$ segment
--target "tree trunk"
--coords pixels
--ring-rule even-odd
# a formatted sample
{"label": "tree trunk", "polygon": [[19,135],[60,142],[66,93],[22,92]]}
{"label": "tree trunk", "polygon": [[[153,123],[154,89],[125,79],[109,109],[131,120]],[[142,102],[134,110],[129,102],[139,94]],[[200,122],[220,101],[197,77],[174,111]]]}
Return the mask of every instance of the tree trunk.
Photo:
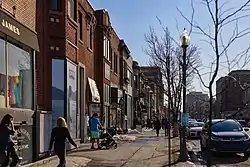
{"label": "tree trunk", "polygon": [[173,137],[178,137],[179,135],[179,130],[178,126],[179,128],[178,123],[178,112],[174,111],[173,114],[173,128],[172,133]]}

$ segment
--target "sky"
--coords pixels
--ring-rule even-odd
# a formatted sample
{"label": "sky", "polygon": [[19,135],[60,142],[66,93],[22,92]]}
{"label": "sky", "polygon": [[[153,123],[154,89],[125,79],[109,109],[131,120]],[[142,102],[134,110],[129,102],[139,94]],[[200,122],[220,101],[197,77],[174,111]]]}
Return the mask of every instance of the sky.
{"label": "sky", "polygon": [[[144,50],[147,49],[147,44],[145,41],[144,35],[149,32],[149,27],[152,26],[155,30],[157,34],[162,34],[162,28],[157,19],[157,17],[160,19],[164,26],[168,27],[172,37],[178,40],[183,28],[190,30],[190,26],[180,14],[177,9],[177,6],[187,18],[191,18],[192,13],[190,0],[126,0],[89,0],[94,9],[106,9],[109,13],[112,26],[115,30],[121,39],[124,39],[130,50],[133,58],[141,65],[148,65],[150,58],[145,54]],[[213,61],[214,55],[213,49],[204,41],[206,37],[199,34],[191,34],[191,43],[199,47],[201,52],[202,66],[201,70],[204,73],[211,69],[206,66],[210,66],[212,61]],[[209,24],[211,28],[212,22],[211,17],[209,17],[207,10],[203,5],[198,2],[200,0],[194,0],[195,8],[195,14],[194,19],[200,26],[206,30],[208,30]],[[229,57],[232,58],[247,45],[245,37],[233,44],[229,51]],[[207,91],[196,76],[193,81],[192,85],[194,86],[196,91],[201,91],[205,92]],[[226,41],[232,33],[232,27],[236,24],[230,25],[223,30],[223,39]],[[245,0],[230,1],[230,4],[225,5],[225,9],[238,6]],[[221,76],[227,75],[229,71],[225,66],[225,64],[221,64],[219,74],[217,79]],[[246,27],[250,20],[249,18],[239,22],[240,28]],[[204,75],[203,79],[205,83],[209,83],[209,75]],[[225,59],[222,56],[222,63]],[[220,0],[221,4],[224,0]],[[234,70],[238,68],[230,68]]]}

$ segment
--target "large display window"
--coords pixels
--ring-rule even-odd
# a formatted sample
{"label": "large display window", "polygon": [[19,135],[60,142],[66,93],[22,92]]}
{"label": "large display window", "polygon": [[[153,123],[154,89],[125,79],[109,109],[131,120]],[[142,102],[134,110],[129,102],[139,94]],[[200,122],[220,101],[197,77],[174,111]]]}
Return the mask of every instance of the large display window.
{"label": "large display window", "polygon": [[20,46],[15,45],[10,42],[5,41],[7,40],[0,39],[0,60],[1,64],[0,69],[0,108],[8,107],[9,108],[33,109],[33,100],[34,96],[33,89],[33,57],[31,49],[25,48],[20,45]]}

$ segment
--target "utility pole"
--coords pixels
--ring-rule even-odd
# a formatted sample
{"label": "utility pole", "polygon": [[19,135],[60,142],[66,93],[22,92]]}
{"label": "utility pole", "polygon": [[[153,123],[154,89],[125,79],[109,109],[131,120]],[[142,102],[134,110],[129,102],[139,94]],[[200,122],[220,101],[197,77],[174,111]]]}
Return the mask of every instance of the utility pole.
{"label": "utility pole", "polygon": [[[186,56],[187,48],[189,44],[190,40],[190,38],[187,31],[184,28],[184,31],[181,37],[181,45],[183,49],[183,54],[182,71],[182,76],[183,94],[183,101],[182,105],[183,109],[183,115],[186,115],[186,85],[187,87],[186,80],[186,70],[187,72]],[[186,144],[186,125],[182,125],[181,132],[182,134],[180,138],[180,161],[182,162],[186,162],[188,159]]]}

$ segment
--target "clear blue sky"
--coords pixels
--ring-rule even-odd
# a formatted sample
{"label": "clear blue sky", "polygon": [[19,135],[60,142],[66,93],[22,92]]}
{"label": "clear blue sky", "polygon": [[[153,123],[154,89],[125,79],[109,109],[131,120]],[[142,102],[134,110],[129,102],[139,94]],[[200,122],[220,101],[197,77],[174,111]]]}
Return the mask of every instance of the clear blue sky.
{"label": "clear blue sky", "polygon": [[[180,32],[179,33],[176,25],[178,24],[179,30],[182,31],[184,27],[188,29],[190,28],[189,24],[183,19],[177,10],[177,7],[183,11],[188,18],[191,18],[191,11],[190,0],[126,0],[89,0],[94,8],[95,9],[106,9],[109,13],[111,20],[112,25],[115,29],[119,36],[119,37],[124,39],[128,46],[134,59],[138,61],[142,65],[146,65],[149,61],[149,57],[143,52],[143,48],[147,48],[147,45],[144,39],[144,34],[148,32],[149,26],[153,26],[156,29],[157,33],[162,33],[162,30],[156,17],[159,17],[164,24],[168,27],[172,36],[178,40]],[[204,65],[208,65],[212,60],[211,56],[214,57],[214,54],[211,48],[205,43],[201,41],[205,37],[192,34],[191,39],[193,44],[200,46],[202,52],[201,57]],[[208,15],[206,8],[202,7],[201,4],[196,3],[195,6],[196,11],[195,18],[196,22],[198,22],[200,26],[206,29],[211,22],[211,20]],[[245,41],[241,41],[235,44],[230,50],[230,55],[234,56],[243,46]],[[204,90],[200,85],[200,84],[196,78],[193,84],[197,90]],[[225,38],[232,33],[228,27],[224,34]],[[229,72],[226,70],[220,70],[219,76],[225,75]],[[238,4],[244,0],[235,0],[229,5],[234,5]],[[248,19],[245,23],[241,22],[240,26],[246,26],[249,21]],[[203,79],[208,83],[208,75]]]}

